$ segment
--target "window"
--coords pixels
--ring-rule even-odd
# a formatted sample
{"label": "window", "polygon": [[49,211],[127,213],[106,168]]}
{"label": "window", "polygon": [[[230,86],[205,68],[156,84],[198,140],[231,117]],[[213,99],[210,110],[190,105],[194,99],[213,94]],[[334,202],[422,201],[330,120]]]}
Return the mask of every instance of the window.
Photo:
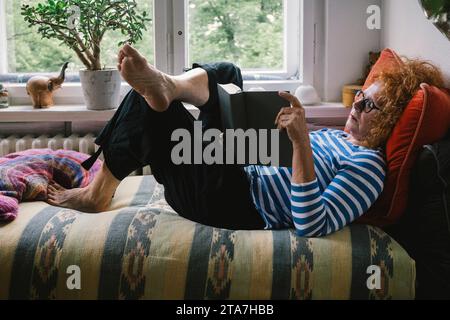
{"label": "window", "polygon": [[230,1],[226,0],[211,1],[195,0],[190,0],[188,15],[188,50],[189,64],[196,61],[211,61],[215,59],[233,61],[244,69],[277,70],[283,69],[284,58],[283,54],[284,36],[284,23],[283,0]]}
{"label": "window", "polygon": [[298,45],[300,41],[299,28],[299,1],[282,0],[186,0],[183,8],[186,21],[187,38],[184,52],[188,66],[197,61],[212,61],[216,60],[233,61],[242,68],[247,76],[252,75],[261,78],[284,79],[296,76],[299,68],[299,54]]}
{"label": "window", "polygon": [[[300,66],[303,62],[300,47],[303,35],[302,30],[303,23],[301,13],[302,3],[310,0],[136,0],[139,10],[146,11],[154,18],[148,23],[144,38],[136,45],[150,61],[163,71],[177,74],[194,62],[206,62],[222,60],[232,61],[240,66],[246,79],[260,80],[267,79],[276,80],[301,79]],[[20,14],[21,4],[35,4],[46,0],[0,0],[0,47],[4,48],[4,42],[7,48],[7,54],[0,52],[0,81],[2,73],[14,74],[44,72],[57,72],[65,60],[73,62],[69,71],[75,72],[83,67],[74,53],[64,45],[60,45],[58,40],[41,39],[35,28],[29,28]],[[103,63],[107,66],[115,66],[118,47],[117,43],[124,38],[120,35],[110,31],[103,42],[102,53]]]}

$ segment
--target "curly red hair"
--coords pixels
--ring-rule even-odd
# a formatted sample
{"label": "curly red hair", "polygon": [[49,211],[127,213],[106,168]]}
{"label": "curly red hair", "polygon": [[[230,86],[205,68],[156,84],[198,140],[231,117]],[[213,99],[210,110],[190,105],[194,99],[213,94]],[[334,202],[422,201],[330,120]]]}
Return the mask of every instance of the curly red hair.
{"label": "curly red hair", "polygon": [[381,73],[377,80],[381,82],[383,87],[377,99],[378,104],[383,108],[374,118],[371,123],[371,128],[363,142],[364,146],[373,149],[384,148],[387,141],[407,105],[419,90],[422,83],[441,88],[444,88],[445,84],[444,78],[440,69],[429,62],[416,59],[410,59],[403,57],[403,62],[400,66]]}

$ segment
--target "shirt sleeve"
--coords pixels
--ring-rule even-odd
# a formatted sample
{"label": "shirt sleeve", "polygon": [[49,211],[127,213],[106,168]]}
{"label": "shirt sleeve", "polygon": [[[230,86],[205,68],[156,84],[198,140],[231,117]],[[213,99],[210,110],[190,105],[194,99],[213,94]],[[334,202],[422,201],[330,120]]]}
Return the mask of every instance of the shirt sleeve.
{"label": "shirt sleeve", "polygon": [[297,184],[291,183],[291,211],[295,228],[298,235],[304,237],[318,237],[330,234],[341,229],[361,216],[369,209],[379,196],[383,189],[385,174],[385,167],[383,159],[374,156],[355,156],[352,161],[345,163],[344,168],[339,171],[324,191],[320,191],[319,184],[317,179],[311,182],[302,184]]}

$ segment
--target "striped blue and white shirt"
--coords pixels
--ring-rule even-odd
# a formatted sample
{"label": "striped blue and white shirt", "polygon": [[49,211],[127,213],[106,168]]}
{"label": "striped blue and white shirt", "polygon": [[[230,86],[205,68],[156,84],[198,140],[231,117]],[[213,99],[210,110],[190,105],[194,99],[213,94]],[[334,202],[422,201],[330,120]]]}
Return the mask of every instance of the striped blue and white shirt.
{"label": "striped blue and white shirt", "polygon": [[282,229],[295,227],[298,236],[311,237],[324,236],[341,229],[365,213],[375,201],[382,191],[385,177],[386,165],[382,152],[355,145],[345,139],[346,133],[339,130],[323,129],[309,134],[314,160],[316,179],[310,183],[300,184],[291,183],[292,168],[281,168],[257,166],[244,167],[250,182],[252,197],[256,207],[266,224],[266,229]]}

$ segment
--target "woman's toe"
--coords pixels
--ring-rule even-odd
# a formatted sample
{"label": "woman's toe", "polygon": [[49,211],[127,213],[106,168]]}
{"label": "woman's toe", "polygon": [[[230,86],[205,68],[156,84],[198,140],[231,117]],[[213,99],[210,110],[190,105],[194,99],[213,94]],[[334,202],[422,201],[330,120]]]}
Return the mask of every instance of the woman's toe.
{"label": "woman's toe", "polygon": [[48,187],[47,192],[48,196],[51,197],[55,198],[57,196],[58,192],[57,190],[52,187]]}
{"label": "woman's toe", "polygon": [[55,205],[56,203],[55,198],[54,198],[50,196],[48,196],[46,202],[51,205]]}
{"label": "woman's toe", "polygon": [[67,190],[60,185],[54,181],[52,181],[50,185],[56,190],[59,191],[64,191]]}

